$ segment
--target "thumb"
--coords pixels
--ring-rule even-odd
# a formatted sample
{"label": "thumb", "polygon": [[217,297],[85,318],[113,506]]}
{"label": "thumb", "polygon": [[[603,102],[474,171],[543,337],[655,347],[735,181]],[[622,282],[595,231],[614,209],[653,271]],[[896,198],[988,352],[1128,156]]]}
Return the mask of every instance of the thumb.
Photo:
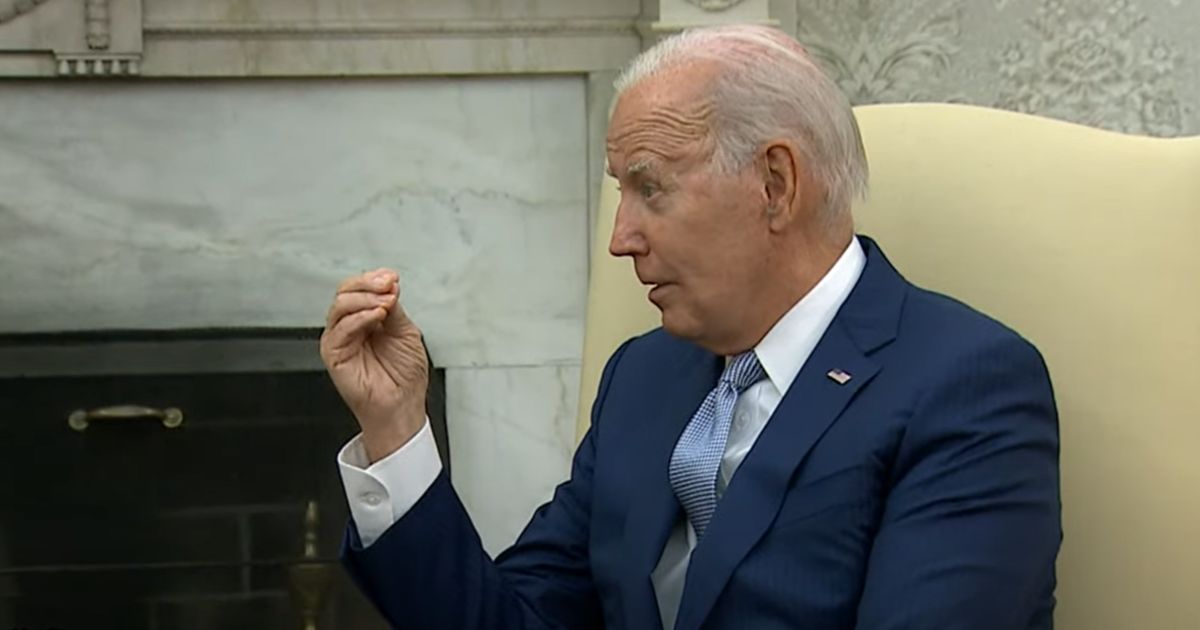
{"label": "thumb", "polygon": [[402,305],[400,297],[398,294],[395,304],[388,310],[387,314],[382,323],[382,327],[387,333],[398,335],[411,329],[414,325]]}

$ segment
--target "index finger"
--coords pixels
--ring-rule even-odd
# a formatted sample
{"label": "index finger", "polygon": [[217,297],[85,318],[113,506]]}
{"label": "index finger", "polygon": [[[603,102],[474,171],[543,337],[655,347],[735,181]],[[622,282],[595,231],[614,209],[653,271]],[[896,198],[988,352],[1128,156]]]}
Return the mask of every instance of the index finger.
{"label": "index finger", "polygon": [[398,274],[390,269],[383,268],[348,278],[340,283],[337,289],[337,293],[364,291],[380,293],[386,293],[391,291],[398,281]]}

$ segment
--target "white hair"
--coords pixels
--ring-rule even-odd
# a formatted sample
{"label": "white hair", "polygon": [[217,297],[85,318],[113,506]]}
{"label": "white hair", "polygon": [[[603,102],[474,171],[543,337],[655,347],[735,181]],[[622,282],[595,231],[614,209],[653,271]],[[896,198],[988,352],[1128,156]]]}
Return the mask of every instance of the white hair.
{"label": "white hair", "polygon": [[617,97],[642,80],[685,63],[705,60],[717,62],[719,70],[710,91],[713,110],[713,167],[726,175],[740,171],[767,140],[786,137],[797,142],[819,182],[826,188],[826,210],[832,218],[848,214],[855,199],[863,198],[867,192],[868,168],[860,132],[847,97],[827,75],[819,69],[799,43],[778,29],[752,25],[730,25],[692,29],[663,40],[634,59],[615,81]]}

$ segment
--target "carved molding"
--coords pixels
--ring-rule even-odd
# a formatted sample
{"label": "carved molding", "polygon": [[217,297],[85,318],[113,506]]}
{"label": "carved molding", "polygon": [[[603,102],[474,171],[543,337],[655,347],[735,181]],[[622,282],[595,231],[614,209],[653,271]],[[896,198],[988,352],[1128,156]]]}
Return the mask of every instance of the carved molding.
{"label": "carved molding", "polygon": [[104,50],[110,47],[110,20],[108,0],[86,0],[85,9],[86,41],[90,50]]}
{"label": "carved molding", "polygon": [[0,0],[0,24],[3,24],[32,11],[48,0]]}
{"label": "carved molding", "polygon": [[65,77],[126,77],[139,75],[141,71],[141,55],[136,55],[63,54],[56,56],[57,75]]}
{"label": "carved molding", "polygon": [[165,77],[329,76],[407,76],[480,74],[583,73],[620,67],[639,50],[640,41],[635,24],[636,16],[425,19],[280,20],[222,21],[147,19],[142,31],[153,52],[143,63],[142,76]]}
{"label": "carved molding", "polygon": [[497,36],[501,37],[587,35],[628,35],[635,32],[634,20],[623,18],[574,18],[570,19],[472,20],[364,21],[280,22],[147,22],[143,32],[150,37],[230,37],[239,38],[262,37],[323,37],[384,36],[417,37]]}
{"label": "carved molding", "polygon": [[482,74],[579,73],[621,68],[640,48],[635,15],[628,16],[431,19],[277,20],[223,21],[147,19],[142,31],[151,51],[142,65],[143,76],[164,77],[333,76],[405,76]]}
{"label": "carved molding", "polygon": [[658,0],[658,7],[657,19],[650,21],[642,30],[646,43],[652,43],[664,36],[676,33],[689,28],[728,23],[749,23],[779,26],[780,22],[775,14],[783,4],[777,0]]}
{"label": "carved molding", "polygon": [[[414,0],[414,7],[428,19],[408,19],[392,8],[379,8],[377,18],[347,9],[324,17],[321,11],[293,8],[288,0],[256,0],[258,9],[243,19],[208,20],[209,16],[240,16],[241,0],[205,0],[218,6],[211,10],[196,10],[189,0],[94,0],[0,0],[0,17],[44,9],[0,29],[0,76],[170,77],[390,76],[601,72],[621,68],[643,45],[689,26],[726,21],[771,22],[767,5],[785,0],[650,0],[629,4],[629,15],[617,15],[589,0],[565,0],[544,12],[517,18],[486,17],[473,0],[427,0],[429,8]],[[434,4],[452,2],[478,16],[452,19],[435,18]],[[143,17],[143,3],[154,10]]]}
{"label": "carved molding", "polygon": [[727,10],[743,2],[743,0],[685,0],[687,3],[709,12],[719,12]]}
{"label": "carved molding", "polygon": [[142,0],[0,0],[0,19],[19,11],[24,17],[20,19],[9,19],[0,32],[0,77],[126,77],[141,74],[143,49],[142,28]]}
{"label": "carved molding", "polygon": [[[203,10],[190,0],[0,0],[0,77],[140,76],[174,78],[205,77],[386,76],[605,72],[622,67],[641,47],[687,27],[732,21],[779,25],[778,16],[787,13],[794,24],[795,0],[646,0],[623,3],[627,15],[614,14],[612,6],[592,0],[561,0],[520,18],[495,18],[475,0],[411,0],[412,15],[385,4],[370,4],[371,10],[341,8],[342,3],[320,1],[324,9],[296,7],[291,0],[255,0],[252,12],[243,0],[205,0]],[[435,18],[452,4],[468,17],[451,19]],[[231,16],[222,20],[209,20],[209,16]]]}

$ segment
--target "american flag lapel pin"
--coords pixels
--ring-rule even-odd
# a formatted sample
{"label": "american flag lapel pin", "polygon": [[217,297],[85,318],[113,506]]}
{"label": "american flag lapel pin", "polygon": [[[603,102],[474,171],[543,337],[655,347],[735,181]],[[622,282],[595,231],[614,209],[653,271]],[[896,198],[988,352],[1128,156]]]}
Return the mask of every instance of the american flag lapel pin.
{"label": "american flag lapel pin", "polygon": [[840,385],[844,385],[852,379],[852,375],[840,369],[833,369],[826,373],[829,378]]}

